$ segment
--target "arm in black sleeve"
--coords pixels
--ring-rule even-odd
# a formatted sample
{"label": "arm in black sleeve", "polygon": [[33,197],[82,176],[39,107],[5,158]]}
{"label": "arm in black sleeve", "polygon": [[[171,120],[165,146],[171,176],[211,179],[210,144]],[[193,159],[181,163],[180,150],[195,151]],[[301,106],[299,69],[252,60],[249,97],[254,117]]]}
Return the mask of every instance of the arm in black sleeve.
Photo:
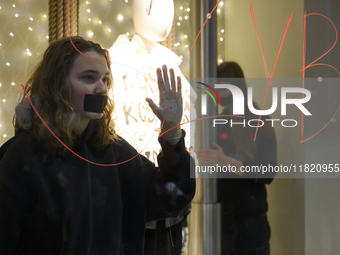
{"label": "arm in black sleeve", "polygon": [[22,216],[24,209],[21,203],[0,180],[0,250],[2,254],[14,254],[20,234],[21,230],[20,223],[22,220]]}
{"label": "arm in black sleeve", "polygon": [[[147,221],[167,217],[175,217],[183,211],[193,198],[195,193],[196,183],[194,178],[190,178],[190,167],[194,167],[194,161],[185,149],[184,140],[185,132],[183,131],[182,137],[178,143],[174,145],[171,145],[161,138],[158,139],[162,147],[162,151],[158,156],[159,169],[155,175],[149,191],[148,200],[148,204]],[[159,208],[155,207],[155,204],[160,204]]]}

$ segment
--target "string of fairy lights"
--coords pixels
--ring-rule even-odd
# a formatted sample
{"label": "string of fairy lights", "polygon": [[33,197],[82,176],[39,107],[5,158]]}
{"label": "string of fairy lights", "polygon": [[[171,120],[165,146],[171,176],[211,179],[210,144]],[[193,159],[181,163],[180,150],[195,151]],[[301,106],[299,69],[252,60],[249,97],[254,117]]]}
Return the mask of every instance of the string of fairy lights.
{"label": "string of fairy lights", "polygon": [[0,33],[0,145],[13,136],[14,132],[12,122],[15,105],[17,104],[19,96],[22,92],[21,84],[24,84],[31,65],[41,55],[48,45],[48,1],[44,0],[18,0],[8,1],[2,0],[0,3],[0,22],[1,26]]}
{"label": "string of fairy lights", "polygon": [[[41,56],[48,45],[48,1],[44,0],[0,0],[0,22],[1,26],[0,33],[0,146],[11,137],[14,135],[12,120],[15,107],[22,92],[21,84],[24,84],[32,65]],[[79,35],[92,40],[97,41],[105,48],[110,48],[120,34],[133,35],[134,31],[133,27],[131,7],[131,0],[98,0],[87,1],[81,0],[79,8]],[[175,53],[183,59],[187,57],[193,42],[197,35],[198,31],[190,31],[190,0],[175,0],[175,16],[174,21],[176,26],[175,43]],[[225,57],[224,50],[225,31],[223,27],[225,26],[224,21],[225,6],[222,0],[216,10],[218,25],[218,62],[222,62]],[[183,70],[184,75],[188,78],[189,72],[189,66],[188,62]]]}

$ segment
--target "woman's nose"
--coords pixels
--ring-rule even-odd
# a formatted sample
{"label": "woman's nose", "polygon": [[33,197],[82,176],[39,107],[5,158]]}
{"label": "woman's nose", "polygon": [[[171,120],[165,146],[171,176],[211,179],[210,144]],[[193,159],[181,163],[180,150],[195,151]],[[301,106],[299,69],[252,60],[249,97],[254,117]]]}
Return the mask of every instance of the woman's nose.
{"label": "woman's nose", "polygon": [[103,95],[107,94],[107,87],[105,83],[101,80],[99,80],[96,85],[95,92],[95,94]]}

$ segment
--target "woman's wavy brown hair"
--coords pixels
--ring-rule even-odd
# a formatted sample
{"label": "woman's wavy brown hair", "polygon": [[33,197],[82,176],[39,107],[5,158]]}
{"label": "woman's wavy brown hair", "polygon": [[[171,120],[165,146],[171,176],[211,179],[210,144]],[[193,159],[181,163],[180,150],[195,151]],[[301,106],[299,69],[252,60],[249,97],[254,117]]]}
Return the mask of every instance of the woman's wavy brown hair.
{"label": "woman's wavy brown hair", "polygon": [[[250,127],[247,124],[244,128],[242,125],[236,125],[232,127],[232,133],[235,141],[237,152],[248,160],[253,160],[256,154],[256,144],[254,141],[254,128]],[[217,78],[228,78],[228,82],[229,82],[241,89],[245,98],[247,98],[247,86],[245,80],[244,74],[240,66],[235,62],[232,61],[228,62],[224,62],[219,65],[217,69]],[[252,119],[256,119],[259,117],[251,113],[246,104],[247,100],[244,100],[245,117],[246,121]],[[230,112],[233,112],[232,104],[227,106],[230,110]],[[258,108],[255,102],[252,103],[257,110]],[[240,120],[234,117],[233,121],[238,121]]]}
{"label": "woman's wavy brown hair", "polygon": [[[94,51],[105,57],[109,70],[111,70],[109,52],[98,44],[78,36],[60,39],[52,43],[45,52],[42,59],[34,69],[26,83],[25,88],[29,96],[40,115],[50,128],[69,148],[73,148],[78,137],[74,132],[74,127],[78,123],[79,119],[76,108],[71,101],[71,88],[68,79],[68,74],[73,64],[75,59],[80,53],[85,53],[89,51]],[[17,106],[13,120],[16,132],[23,129],[30,130],[39,140],[43,140],[46,145],[52,149],[57,149],[59,153],[65,154],[69,151],[61,144],[57,140],[49,131],[34,112],[25,95],[24,94]],[[117,139],[114,129],[114,123],[111,117],[114,109],[114,105],[113,100],[109,98],[101,119],[97,120],[97,124],[89,141],[91,145],[100,150]],[[111,76],[107,84],[109,91],[113,84]]]}

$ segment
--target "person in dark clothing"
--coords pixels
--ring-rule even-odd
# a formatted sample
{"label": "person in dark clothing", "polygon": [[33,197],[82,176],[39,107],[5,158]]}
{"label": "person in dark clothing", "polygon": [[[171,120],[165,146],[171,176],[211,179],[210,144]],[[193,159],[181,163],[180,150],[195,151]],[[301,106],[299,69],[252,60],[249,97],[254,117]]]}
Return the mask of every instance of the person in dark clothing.
{"label": "person in dark clothing", "polygon": [[[277,166],[276,141],[274,130],[270,121],[263,121],[271,118],[268,116],[261,116],[264,125],[258,129],[257,134],[256,128],[241,124],[229,125],[216,125],[217,143],[212,144],[215,149],[202,149],[198,151],[197,156],[203,162],[212,165],[229,166],[235,166],[237,170],[235,173],[226,173],[225,178],[218,178],[217,183],[218,200],[222,203],[222,255],[266,255],[270,254],[269,242],[270,236],[270,230],[266,214],[268,210],[266,185],[271,183],[275,174],[271,173],[264,174],[257,172],[245,172],[246,167],[265,165]],[[241,89],[246,99],[247,97],[247,89],[242,69],[236,62],[224,62],[218,66],[218,78],[224,78],[222,83],[234,85]],[[231,93],[228,89],[217,89],[220,96],[224,109],[220,118],[226,119],[230,124],[231,120],[239,123],[244,121],[246,124],[251,119],[259,119],[259,116],[255,115],[249,111],[245,101],[245,119],[224,116],[233,114],[233,99]],[[256,121],[251,125],[256,126]],[[256,133],[256,139],[254,142],[255,134]],[[252,104],[257,108],[256,104]]]}
{"label": "person in dark clothing", "polygon": [[[174,72],[170,68],[170,80],[166,65],[157,70],[161,106],[157,107],[151,99],[146,99],[153,111],[163,123],[161,132],[165,134],[158,138],[163,150],[158,156],[159,168],[139,153],[122,138],[115,134],[114,125],[111,116],[113,109],[113,101],[106,96],[112,85],[109,53],[98,44],[79,37],[70,37],[53,42],[45,52],[43,58],[29,79],[25,87],[28,94],[24,95],[17,107],[14,119],[16,135],[3,145],[0,150],[0,254],[50,255],[57,254],[143,255],[145,223],[179,215],[191,201],[195,192],[195,179],[190,178],[190,164],[192,160],[185,149],[184,140],[185,132],[178,128],[172,128],[179,125],[182,115],[181,78],[175,79]],[[167,115],[167,108],[171,109]]]}

